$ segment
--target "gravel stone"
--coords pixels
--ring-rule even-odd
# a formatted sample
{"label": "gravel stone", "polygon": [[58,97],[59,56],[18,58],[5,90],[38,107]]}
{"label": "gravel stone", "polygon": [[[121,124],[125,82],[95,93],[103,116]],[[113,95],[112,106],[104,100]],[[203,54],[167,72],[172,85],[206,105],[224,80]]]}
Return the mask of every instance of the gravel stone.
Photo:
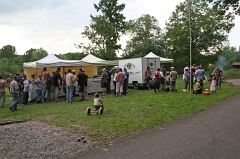
{"label": "gravel stone", "polygon": [[82,133],[74,134],[66,130],[66,129],[50,125],[36,121],[28,121],[30,122],[15,123],[13,124],[0,126],[0,159],[24,159],[28,158],[35,159],[47,159],[45,158],[52,159],[70,158],[79,153],[91,147],[91,143],[88,139],[86,143],[76,141],[83,135]]}

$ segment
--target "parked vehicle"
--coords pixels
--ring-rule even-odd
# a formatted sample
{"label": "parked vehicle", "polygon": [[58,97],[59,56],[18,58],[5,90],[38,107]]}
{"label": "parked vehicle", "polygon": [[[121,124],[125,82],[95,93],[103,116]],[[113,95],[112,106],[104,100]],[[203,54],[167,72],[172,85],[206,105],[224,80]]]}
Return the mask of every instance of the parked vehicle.
{"label": "parked vehicle", "polygon": [[158,67],[159,69],[160,67],[160,58],[158,57],[151,58],[143,57],[139,57],[141,58],[136,58],[119,60],[119,65],[118,67],[123,69],[126,68],[129,73],[129,81],[128,86],[131,87],[131,86],[135,88],[133,89],[139,89],[139,87],[144,87],[148,85],[146,85],[145,76],[145,71],[149,66],[152,73],[151,77],[153,77],[154,73]]}

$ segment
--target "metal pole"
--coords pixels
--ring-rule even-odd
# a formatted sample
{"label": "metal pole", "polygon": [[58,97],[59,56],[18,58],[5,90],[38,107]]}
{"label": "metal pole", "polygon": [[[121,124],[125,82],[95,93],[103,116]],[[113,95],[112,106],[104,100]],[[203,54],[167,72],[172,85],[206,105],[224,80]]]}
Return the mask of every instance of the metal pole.
{"label": "metal pole", "polygon": [[190,15],[191,9],[191,0],[187,1],[189,2],[189,7],[188,5],[189,11],[189,33],[190,47],[189,46],[190,52],[190,69],[189,67],[190,71],[190,100],[192,97],[192,67],[191,69],[192,65],[192,53],[191,44],[192,40],[191,33],[191,13]]}

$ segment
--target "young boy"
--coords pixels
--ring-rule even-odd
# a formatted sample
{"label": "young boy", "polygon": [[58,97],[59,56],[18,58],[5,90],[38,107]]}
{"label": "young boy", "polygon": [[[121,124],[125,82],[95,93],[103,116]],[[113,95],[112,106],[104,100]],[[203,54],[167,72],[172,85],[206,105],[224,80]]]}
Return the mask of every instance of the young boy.
{"label": "young boy", "polygon": [[100,93],[95,93],[94,98],[94,105],[95,111],[98,111],[101,106],[103,110],[103,101],[100,99],[99,94]]}

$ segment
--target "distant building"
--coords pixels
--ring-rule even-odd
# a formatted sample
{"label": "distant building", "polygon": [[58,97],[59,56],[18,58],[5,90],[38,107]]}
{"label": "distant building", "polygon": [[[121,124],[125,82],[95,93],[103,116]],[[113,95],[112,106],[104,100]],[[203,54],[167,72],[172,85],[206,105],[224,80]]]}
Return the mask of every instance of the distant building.
{"label": "distant building", "polygon": [[232,65],[233,68],[238,69],[240,68],[240,62],[234,62]]}

